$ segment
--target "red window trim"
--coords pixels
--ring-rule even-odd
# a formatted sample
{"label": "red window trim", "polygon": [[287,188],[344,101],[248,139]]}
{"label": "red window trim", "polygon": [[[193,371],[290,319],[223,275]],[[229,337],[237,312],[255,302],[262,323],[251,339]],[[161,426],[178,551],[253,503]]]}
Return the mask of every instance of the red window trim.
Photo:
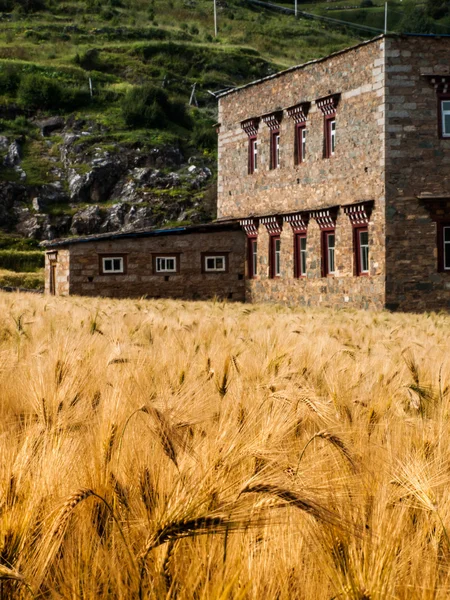
{"label": "red window trim", "polygon": [[438,261],[438,272],[450,274],[450,269],[444,269],[444,227],[450,227],[450,221],[437,221],[437,239]]}
{"label": "red window trim", "polygon": [[365,272],[362,272],[361,257],[360,232],[368,232],[368,226],[367,225],[363,226],[353,226],[353,241],[354,263],[354,276],[369,276],[369,271]]}
{"label": "red window trim", "polygon": [[306,270],[304,273],[302,269],[301,252],[301,239],[307,239],[307,232],[306,231],[302,232],[298,232],[294,234],[294,278],[306,278]]}
{"label": "red window trim", "polygon": [[[322,277],[333,277],[335,272],[329,272],[328,255],[329,246],[328,245],[328,234],[334,234],[335,238],[335,248],[336,246],[336,239],[335,228],[327,228],[321,230],[321,255]],[[335,271],[336,269],[336,254],[335,257]]]}
{"label": "red window trim", "polygon": [[254,279],[257,275],[257,268],[255,274],[253,264],[253,254],[254,256],[253,247],[254,242],[257,244],[258,239],[256,235],[247,236],[247,263],[248,279]]}
{"label": "red window trim", "polygon": [[449,140],[450,136],[444,136],[443,132],[442,111],[442,102],[450,100],[450,94],[438,93],[437,98],[438,125],[438,135],[440,139]]}
{"label": "red window trim", "polygon": [[255,135],[253,136],[249,136],[248,141],[248,173],[249,175],[254,173],[257,169],[257,164],[255,169],[254,156],[254,144],[257,143],[257,136]]}
{"label": "red window trim", "polygon": [[299,165],[303,163],[305,159],[303,152],[302,135],[303,131],[306,131],[306,122],[303,122],[296,124],[295,133],[295,164]]}
{"label": "red window trim", "polygon": [[[276,274],[275,269],[276,263],[275,265],[276,257],[276,242],[280,240],[280,234],[271,234],[269,238],[269,275],[271,279],[275,279],[279,278],[281,274]],[[280,266],[280,272],[281,270],[281,264]]]}
{"label": "red window trim", "polygon": [[331,151],[331,122],[336,120],[336,112],[324,116],[324,158],[330,158],[335,155]]}
{"label": "red window trim", "polygon": [[270,136],[270,166],[271,170],[273,170],[279,168],[279,164],[277,164],[277,160],[276,143],[277,136],[280,136],[280,129],[271,131]]}

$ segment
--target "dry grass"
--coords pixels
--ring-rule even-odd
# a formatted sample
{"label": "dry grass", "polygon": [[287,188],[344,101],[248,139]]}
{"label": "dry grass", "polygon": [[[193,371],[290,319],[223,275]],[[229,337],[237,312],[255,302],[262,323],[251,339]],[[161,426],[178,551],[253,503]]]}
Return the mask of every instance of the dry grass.
{"label": "dry grass", "polygon": [[442,599],[450,597],[450,365],[449,316],[291,310],[278,307],[158,301],[126,301],[49,298],[0,293],[0,592],[6,598],[84,599],[133,598],[310,600],[325,599]]}

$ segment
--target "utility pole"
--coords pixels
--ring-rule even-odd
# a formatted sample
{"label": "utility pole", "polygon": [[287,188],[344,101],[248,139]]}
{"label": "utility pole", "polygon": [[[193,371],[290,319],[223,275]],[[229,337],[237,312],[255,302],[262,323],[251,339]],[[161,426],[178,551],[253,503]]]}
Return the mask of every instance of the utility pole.
{"label": "utility pole", "polygon": [[297,8],[298,0],[295,0],[295,16],[296,18],[298,13]]}
{"label": "utility pole", "polygon": [[385,2],[385,24],[384,31],[386,35],[387,33],[388,15],[388,4],[389,3]]}
{"label": "utility pole", "polygon": [[218,34],[217,21],[217,11],[216,0],[214,0],[214,26],[215,36],[216,38]]}

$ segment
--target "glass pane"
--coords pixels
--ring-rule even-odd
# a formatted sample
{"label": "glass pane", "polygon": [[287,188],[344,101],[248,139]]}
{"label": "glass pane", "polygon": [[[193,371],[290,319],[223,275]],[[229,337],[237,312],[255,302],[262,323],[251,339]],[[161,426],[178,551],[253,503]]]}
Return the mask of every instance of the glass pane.
{"label": "glass pane", "polygon": [[444,241],[446,242],[450,242],[450,227],[444,227]]}
{"label": "glass pane", "polygon": [[334,249],[335,243],[335,235],[333,234],[328,234],[328,247]]}
{"label": "glass pane", "polygon": [[111,271],[113,267],[113,264],[111,259],[105,259],[104,262],[104,271]]}
{"label": "glass pane", "polygon": [[300,237],[300,246],[302,251],[306,251],[306,237],[302,237],[301,239]]}
{"label": "glass pane", "polygon": [[257,142],[258,141],[254,140],[253,145],[254,167],[254,170],[258,169],[257,168]]}
{"label": "glass pane", "polygon": [[368,260],[369,250],[368,246],[362,246],[361,249],[361,271],[364,272],[368,272],[369,268],[369,264]]}
{"label": "glass pane", "polygon": [[450,270],[450,242],[448,242],[444,244],[444,269],[449,270]]}
{"label": "glass pane", "polygon": [[210,257],[208,257],[206,263],[207,269],[214,269],[215,265],[215,261],[214,258]]}
{"label": "glass pane", "polygon": [[257,243],[255,240],[253,243],[253,275],[257,275]]}
{"label": "glass pane", "polygon": [[361,232],[360,233],[360,242],[361,246],[367,246],[368,244],[368,231],[363,231]]}
{"label": "glass pane", "polygon": [[280,238],[279,240],[278,238],[275,242],[275,248],[276,252],[280,252],[281,244]]}
{"label": "glass pane", "polygon": [[166,269],[169,270],[175,270],[175,262],[173,258],[169,258],[167,259],[166,260]]}
{"label": "glass pane", "polygon": [[118,271],[121,270],[121,260],[119,257],[118,259],[114,259],[113,263],[114,265],[114,270]]}
{"label": "glass pane", "polygon": [[216,260],[216,267],[219,271],[220,270],[224,269],[224,261],[223,257],[217,257]]}
{"label": "glass pane", "polygon": [[334,247],[330,247],[332,248],[329,248],[329,271],[330,273],[334,273],[335,269],[335,254]]}
{"label": "glass pane", "polygon": [[444,115],[443,124],[443,133],[447,135],[450,135],[450,113]]}
{"label": "glass pane", "polygon": [[443,111],[450,111],[450,100],[446,100],[442,102]]}

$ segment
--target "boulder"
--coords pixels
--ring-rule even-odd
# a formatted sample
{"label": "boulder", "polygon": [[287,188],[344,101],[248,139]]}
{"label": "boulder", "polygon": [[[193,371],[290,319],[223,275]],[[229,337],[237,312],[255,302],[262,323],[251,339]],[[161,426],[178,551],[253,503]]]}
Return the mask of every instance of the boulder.
{"label": "boulder", "polygon": [[128,206],[122,203],[118,203],[107,209],[106,213],[106,217],[101,226],[100,229],[101,232],[110,232],[119,231],[124,226],[125,220],[128,210]]}
{"label": "boulder", "polygon": [[65,125],[65,121],[62,117],[56,116],[40,121],[36,122],[36,125],[41,129],[41,134],[45,137],[49,136],[52,132],[63,129]]}
{"label": "boulder", "polygon": [[99,207],[98,205],[93,205],[79,211],[73,216],[70,231],[71,235],[88,235],[100,232],[100,228],[102,223],[102,219]]}

